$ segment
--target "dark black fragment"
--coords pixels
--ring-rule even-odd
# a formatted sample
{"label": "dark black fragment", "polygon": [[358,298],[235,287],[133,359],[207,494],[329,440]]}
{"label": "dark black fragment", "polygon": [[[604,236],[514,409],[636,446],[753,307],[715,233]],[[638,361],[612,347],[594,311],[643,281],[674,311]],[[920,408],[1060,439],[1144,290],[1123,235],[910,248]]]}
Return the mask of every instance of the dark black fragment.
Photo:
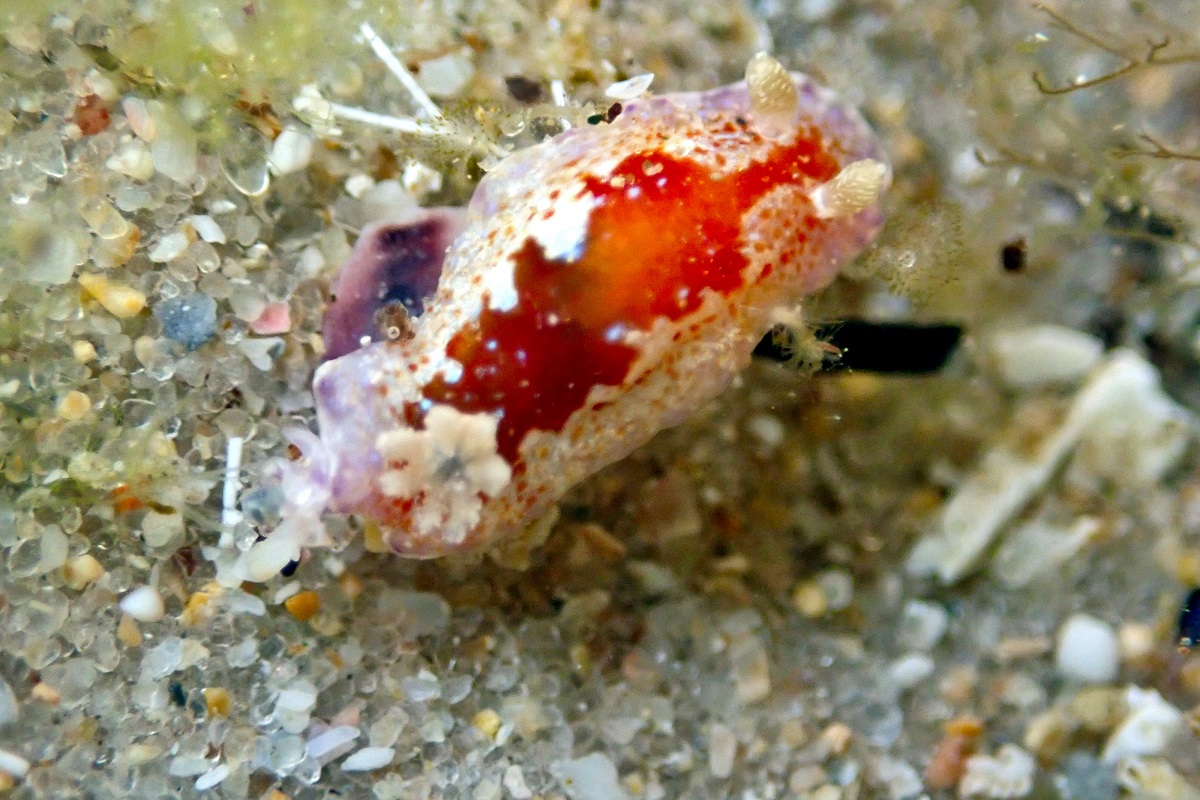
{"label": "dark black fragment", "polygon": [[1027,246],[1026,241],[1022,236],[1003,245],[1000,252],[1001,266],[1006,272],[1015,273],[1024,270],[1027,260]]}
{"label": "dark black fragment", "polygon": [[1189,650],[1200,643],[1200,588],[1192,590],[1185,599],[1180,614],[1178,624],[1178,645],[1181,650]]}
{"label": "dark black fragment", "polygon": [[187,700],[186,694],[184,691],[182,685],[179,681],[170,681],[168,684],[168,693],[171,701],[179,707],[185,707]]}
{"label": "dark black fragment", "polygon": [[1112,305],[1099,305],[1090,315],[1085,325],[1085,331],[1102,341],[1106,350],[1110,350],[1121,344],[1127,327],[1127,320],[1120,309]]}
{"label": "dark black fragment", "polygon": [[[822,366],[822,371],[856,370],[895,374],[927,374],[940,370],[956,349],[962,335],[962,327],[952,324],[880,323],[860,320],[849,320],[818,326],[814,335],[841,351],[839,356],[830,356]],[[783,362],[791,360],[792,355],[784,343],[788,337],[771,332],[752,351],[755,356]]]}
{"label": "dark black fragment", "polygon": [[510,95],[516,100],[524,104],[534,104],[540,102],[544,99],[545,92],[543,86],[537,82],[519,75],[505,77],[505,85]]}

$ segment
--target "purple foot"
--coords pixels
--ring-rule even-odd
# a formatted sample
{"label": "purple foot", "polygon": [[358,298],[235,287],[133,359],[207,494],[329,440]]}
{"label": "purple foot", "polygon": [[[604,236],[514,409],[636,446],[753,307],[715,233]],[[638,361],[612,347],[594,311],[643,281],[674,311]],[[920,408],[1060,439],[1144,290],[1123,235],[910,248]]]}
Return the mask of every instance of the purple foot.
{"label": "purple foot", "polygon": [[350,256],[342,266],[334,285],[333,295],[325,317],[323,332],[327,360],[338,358],[358,349],[365,342],[386,339],[390,319],[420,316],[425,302],[436,290],[447,248],[465,226],[466,210],[455,208],[420,209],[404,219],[372,224],[363,230]]}

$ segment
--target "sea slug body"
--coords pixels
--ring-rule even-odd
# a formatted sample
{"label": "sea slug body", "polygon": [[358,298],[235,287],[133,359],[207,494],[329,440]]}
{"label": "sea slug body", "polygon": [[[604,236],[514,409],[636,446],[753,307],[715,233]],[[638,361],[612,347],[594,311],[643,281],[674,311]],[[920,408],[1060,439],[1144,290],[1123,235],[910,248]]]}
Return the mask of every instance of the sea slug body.
{"label": "sea slug body", "polygon": [[[356,513],[378,524],[388,545],[401,556],[424,557],[478,550],[517,535],[549,510],[569,487],[680,421],[729,384],[773,321],[775,311],[820,288],[875,235],[883,219],[876,201],[891,177],[866,122],[832,93],[762,54],[751,62],[745,82],[705,92],[663,95],[631,101],[611,123],[575,128],[507,158],[481,181],[464,217],[446,210],[365,236],[337,288],[355,296],[333,303],[335,357],[318,368],[314,381],[320,435],[296,434],[300,459],[279,465],[286,501],[283,521],[265,542],[253,573],[261,573],[320,538],[319,515],[325,510]],[[363,324],[388,296],[407,307],[385,337],[372,335]],[[435,288],[425,252],[437,252],[452,238]],[[390,240],[414,263],[399,276],[386,249]]]}

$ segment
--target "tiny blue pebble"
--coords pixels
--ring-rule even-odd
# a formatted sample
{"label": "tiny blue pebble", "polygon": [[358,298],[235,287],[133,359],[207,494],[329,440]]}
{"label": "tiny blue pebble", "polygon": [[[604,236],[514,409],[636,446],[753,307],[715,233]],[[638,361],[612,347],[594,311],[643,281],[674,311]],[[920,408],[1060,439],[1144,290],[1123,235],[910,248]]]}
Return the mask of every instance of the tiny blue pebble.
{"label": "tiny blue pebble", "polygon": [[184,345],[189,350],[197,349],[215,334],[217,325],[215,300],[203,293],[196,292],[188,295],[174,298],[160,302],[154,307],[154,314],[162,323],[165,337]]}

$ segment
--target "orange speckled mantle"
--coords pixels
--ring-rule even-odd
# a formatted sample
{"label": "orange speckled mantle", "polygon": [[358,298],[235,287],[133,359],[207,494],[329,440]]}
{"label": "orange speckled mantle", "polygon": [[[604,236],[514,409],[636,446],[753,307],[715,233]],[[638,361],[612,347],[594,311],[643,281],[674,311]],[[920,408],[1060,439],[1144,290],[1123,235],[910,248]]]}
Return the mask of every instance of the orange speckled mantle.
{"label": "orange speckled mantle", "polygon": [[[827,282],[845,260],[868,242],[882,221],[876,207],[833,219],[817,213],[810,194],[854,160],[881,158],[866,124],[829,92],[796,75],[800,109],[792,129],[773,138],[756,128],[744,83],[703,93],[657,97],[631,103],[613,123],[574,130],[508,158],[481,183],[469,209],[467,226],[450,248],[439,285],[407,341],[376,342],[321,366],[315,382],[321,439],[333,466],[329,482],[330,506],[373,518],[397,553],[421,557],[480,548],[513,535],[548,509],[573,483],[625,454],[717,393],[744,366],[755,343],[770,325],[773,312]],[[435,427],[424,422],[432,409],[441,409]]]}

